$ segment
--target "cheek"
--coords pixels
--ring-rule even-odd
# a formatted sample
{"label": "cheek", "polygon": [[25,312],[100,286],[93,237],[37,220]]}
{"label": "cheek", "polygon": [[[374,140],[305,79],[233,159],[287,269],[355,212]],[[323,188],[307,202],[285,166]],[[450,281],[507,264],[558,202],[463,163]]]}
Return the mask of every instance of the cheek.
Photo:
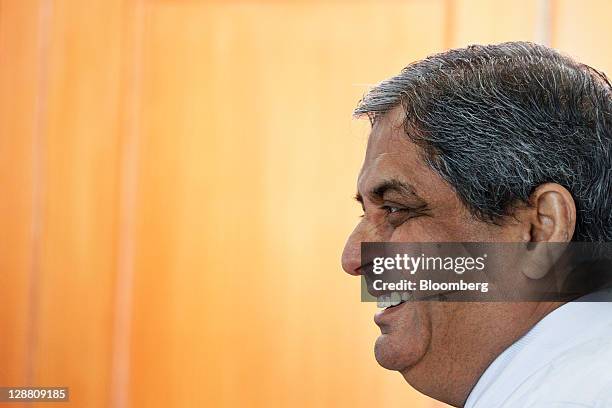
{"label": "cheek", "polygon": [[393,231],[391,242],[448,242],[457,241],[460,236],[464,235],[465,224],[461,230],[459,227],[447,222],[442,222],[431,217],[419,217],[407,221]]}
{"label": "cheek", "polygon": [[493,224],[483,222],[475,219],[469,214],[465,216],[450,215],[444,218],[434,217],[420,217],[409,220],[394,230],[390,241],[395,242],[494,242],[505,241],[504,236],[507,235],[507,229]]}

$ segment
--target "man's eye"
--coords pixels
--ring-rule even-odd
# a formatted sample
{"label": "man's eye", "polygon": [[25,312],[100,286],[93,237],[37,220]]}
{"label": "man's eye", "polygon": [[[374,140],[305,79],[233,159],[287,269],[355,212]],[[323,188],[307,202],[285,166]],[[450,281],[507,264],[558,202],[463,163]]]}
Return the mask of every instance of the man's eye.
{"label": "man's eye", "polygon": [[405,210],[405,209],[399,207],[389,206],[382,206],[381,209],[391,214],[399,212]]}
{"label": "man's eye", "polygon": [[385,211],[387,220],[392,226],[397,227],[401,225],[405,222],[411,219],[424,215],[426,215],[427,207],[423,205],[415,208],[407,207],[400,207],[392,205],[384,205],[379,208]]}

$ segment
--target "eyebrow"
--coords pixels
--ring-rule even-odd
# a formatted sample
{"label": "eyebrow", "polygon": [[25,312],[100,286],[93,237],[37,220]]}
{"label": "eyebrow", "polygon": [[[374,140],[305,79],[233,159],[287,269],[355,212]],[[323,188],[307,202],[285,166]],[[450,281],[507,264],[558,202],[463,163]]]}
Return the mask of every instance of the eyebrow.
{"label": "eyebrow", "polygon": [[[414,188],[409,184],[397,179],[388,179],[382,181],[371,188],[367,194],[370,197],[374,200],[382,200],[385,194],[389,192],[395,192],[405,196],[411,196],[422,201],[424,200],[416,193]],[[363,197],[358,191],[354,198],[359,202],[363,204]]]}

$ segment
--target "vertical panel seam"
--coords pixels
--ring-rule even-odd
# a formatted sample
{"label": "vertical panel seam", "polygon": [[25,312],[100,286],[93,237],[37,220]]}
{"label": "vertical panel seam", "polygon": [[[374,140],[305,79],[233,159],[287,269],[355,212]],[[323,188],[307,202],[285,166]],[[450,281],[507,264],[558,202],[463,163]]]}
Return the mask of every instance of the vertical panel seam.
{"label": "vertical panel seam", "polygon": [[28,271],[28,317],[26,341],[27,358],[25,379],[27,384],[34,385],[38,332],[38,322],[40,299],[41,260],[43,237],[45,187],[46,183],[45,170],[45,128],[48,105],[49,46],[51,30],[52,6],[52,0],[41,0],[38,8],[36,60],[39,64],[36,73],[36,95],[34,105],[34,121],[32,137],[32,199],[30,241],[30,263]]}
{"label": "vertical panel seam", "polygon": [[551,7],[552,8],[551,0],[539,0],[536,2],[535,41],[536,43],[547,46],[551,46],[552,34]]}
{"label": "vertical panel seam", "polygon": [[123,147],[120,151],[120,169],[118,244],[115,294],[110,391],[110,407],[125,408],[129,402],[130,368],[130,352],[134,278],[135,238],[135,216],[138,186],[138,167],[139,160],[141,81],[142,67],[144,16],[143,12],[144,6],[143,0],[125,2],[129,8],[126,12],[127,17],[123,23],[130,29],[125,31],[131,37],[125,41],[132,46],[126,48],[125,61],[127,61],[123,76],[123,87],[126,91],[125,102],[126,111],[120,116],[126,124],[118,143]]}
{"label": "vertical panel seam", "polygon": [[443,48],[446,50],[453,48],[454,44],[455,22],[455,0],[445,0],[444,4],[443,27]]}

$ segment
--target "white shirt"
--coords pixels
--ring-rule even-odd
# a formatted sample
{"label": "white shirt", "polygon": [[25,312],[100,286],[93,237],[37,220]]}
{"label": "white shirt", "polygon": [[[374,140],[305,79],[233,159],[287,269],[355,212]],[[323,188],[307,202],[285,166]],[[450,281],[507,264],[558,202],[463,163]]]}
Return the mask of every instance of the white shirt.
{"label": "white shirt", "polygon": [[[572,408],[577,407],[612,408],[612,302],[595,302],[575,301],[563,305],[546,316],[520,339],[498,356],[482,375],[468,397],[464,408]],[[605,299],[612,300],[612,291],[608,290],[584,296],[583,300]]]}

